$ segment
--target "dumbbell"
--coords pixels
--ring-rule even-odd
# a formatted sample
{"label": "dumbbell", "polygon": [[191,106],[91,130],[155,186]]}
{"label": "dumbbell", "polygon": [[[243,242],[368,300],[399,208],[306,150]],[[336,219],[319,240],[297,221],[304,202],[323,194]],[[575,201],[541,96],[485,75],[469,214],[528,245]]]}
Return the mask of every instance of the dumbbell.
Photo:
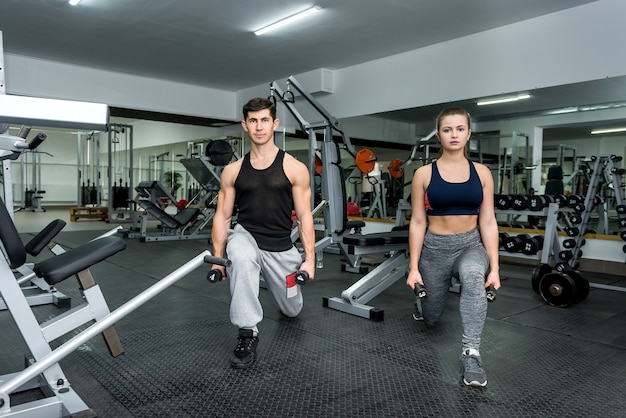
{"label": "dumbbell", "polygon": [[502,210],[510,209],[511,203],[511,199],[509,195],[497,194],[494,196],[495,204],[496,208]]}
{"label": "dumbbell", "polygon": [[499,247],[502,248],[504,243],[504,240],[509,237],[509,234],[506,232],[499,232]]}
{"label": "dumbbell", "polygon": [[571,269],[577,269],[580,267],[580,263],[576,260],[571,267],[570,267],[569,263],[563,262],[559,262],[555,264],[555,270],[559,272],[563,272],[568,270]]}
{"label": "dumbbell", "polygon": [[572,224],[577,225],[581,224],[582,222],[582,217],[580,213],[575,213],[571,215],[570,215],[569,219]]}
{"label": "dumbbell", "polygon": [[207,280],[211,283],[216,283],[222,280],[222,274],[221,270],[213,269],[208,272],[207,276]]}
{"label": "dumbbell", "polygon": [[626,230],[624,231],[620,231],[619,235],[622,240],[625,241],[626,241]]}
{"label": "dumbbell", "polygon": [[532,211],[540,211],[546,207],[550,202],[547,196],[543,195],[530,195],[528,198],[527,203],[528,209]]}
{"label": "dumbbell", "polygon": [[522,245],[524,241],[531,237],[527,234],[521,234],[513,237],[509,236],[503,240],[503,248],[508,252],[516,252],[520,250]]}
{"label": "dumbbell", "polygon": [[[572,238],[568,238],[563,241],[563,247],[567,249],[570,249],[575,247],[576,245],[576,240]],[[586,242],[585,238],[583,238],[580,245],[582,246],[586,244]]]}
{"label": "dumbbell", "polygon": [[521,245],[520,249],[524,254],[529,255],[535,255],[538,251],[542,249],[544,241],[544,235],[536,235],[523,241]]}
{"label": "dumbbell", "polygon": [[492,302],[496,300],[497,296],[497,292],[494,286],[492,285],[491,285],[486,288],[486,297],[488,302]]}
{"label": "dumbbell", "polygon": [[580,212],[584,211],[584,203],[585,197],[580,195],[569,195],[567,198],[567,206],[577,211],[578,212]]}
{"label": "dumbbell", "polygon": [[297,284],[301,285],[305,285],[310,279],[308,272],[303,270],[300,270],[295,273],[295,280]]}
{"label": "dumbbell", "polygon": [[622,215],[626,214],[626,205],[622,204],[616,206],[616,212],[621,215]]}
{"label": "dumbbell", "polygon": [[567,261],[571,260],[573,258],[581,258],[583,254],[582,250],[580,249],[576,250],[572,249],[570,250],[564,250],[559,252],[558,256],[560,260]]}
{"label": "dumbbell", "polygon": [[580,234],[580,230],[577,228],[571,228],[568,227],[564,228],[564,230],[569,237],[575,237],[579,235]]}
{"label": "dumbbell", "polygon": [[527,196],[523,195],[512,195],[511,198],[511,209],[521,211],[527,209],[528,204],[528,200]]}
{"label": "dumbbell", "polygon": [[420,299],[427,297],[427,292],[425,288],[422,284],[416,283],[413,289],[416,297]]}
{"label": "dumbbell", "polygon": [[[220,265],[225,267],[229,267],[232,263],[231,261],[225,258],[217,257],[211,255],[206,255],[203,260],[208,264],[215,264]],[[221,270],[213,269],[207,273],[207,279],[210,283],[214,283],[218,282],[222,280],[222,274]]]}

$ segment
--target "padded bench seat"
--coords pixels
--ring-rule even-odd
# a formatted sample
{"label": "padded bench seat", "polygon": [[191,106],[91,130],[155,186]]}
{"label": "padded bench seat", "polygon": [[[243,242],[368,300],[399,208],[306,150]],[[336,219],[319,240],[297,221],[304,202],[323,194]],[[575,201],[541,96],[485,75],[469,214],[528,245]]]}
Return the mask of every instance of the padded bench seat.
{"label": "padded bench seat", "polygon": [[408,247],[409,239],[409,230],[400,230],[380,233],[366,234],[357,234],[347,235],[343,237],[343,244],[348,245],[348,254],[359,255],[386,252],[390,251],[403,250]]}
{"label": "padded bench seat", "polygon": [[343,237],[343,243],[347,245],[362,246],[371,246],[395,244],[408,244],[408,230],[403,230],[399,231],[393,231],[380,233],[366,234],[357,234],[347,235]]}

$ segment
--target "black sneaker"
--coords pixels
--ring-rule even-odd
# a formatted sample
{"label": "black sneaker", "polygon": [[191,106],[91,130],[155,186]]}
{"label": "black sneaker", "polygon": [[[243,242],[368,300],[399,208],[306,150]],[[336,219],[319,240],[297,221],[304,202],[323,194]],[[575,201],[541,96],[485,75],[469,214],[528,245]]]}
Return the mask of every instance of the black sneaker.
{"label": "black sneaker", "polygon": [[461,372],[463,376],[463,381],[465,385],[470,386],[483,387],[487,385],[487,377],[478,351],[474,349],[465,349],[461,357]]}
{"label": "black sneaker", "polygon": [[239,340],[237,345],[230,360],[231,365],[233,368],[240,369],[246,368],[252,366],[255,362],[257,358],[256,348],[259,340],[258,337],[253,335],[253,330],[249,329],[239,329]]}

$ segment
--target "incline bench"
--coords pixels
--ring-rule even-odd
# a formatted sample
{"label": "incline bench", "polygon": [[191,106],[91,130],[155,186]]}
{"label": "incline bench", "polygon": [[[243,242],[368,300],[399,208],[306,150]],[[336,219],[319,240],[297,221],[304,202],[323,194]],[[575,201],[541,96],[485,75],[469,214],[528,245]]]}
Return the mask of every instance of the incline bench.
{"label": "incline bench", "polygon": [[391,252],[390,257],[368,273],[347,289],[342,292],[341,297],[323,298],[323,305],[327,307],[380,322],[384,319],[384,311],[365,304],[386,289],[399,279],[405,277],[409,264],[408,248],[409,238],[409,229],[402,229],[388,232],[368,234],[356,234],[343,236],[343,244],[348,247],[348,252],[353,255],[360,255]]}

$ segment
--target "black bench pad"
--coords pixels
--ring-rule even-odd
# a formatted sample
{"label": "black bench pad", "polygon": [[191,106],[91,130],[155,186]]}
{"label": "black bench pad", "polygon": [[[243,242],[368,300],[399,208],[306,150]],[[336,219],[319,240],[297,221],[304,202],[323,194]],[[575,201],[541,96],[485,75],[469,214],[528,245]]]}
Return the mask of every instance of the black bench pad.
{"label": "black bench pad", "polygon": [[400,231],[393,231],[380,233],[366,234],[357,234],[347,235],[343,237],[343,243],[347,245],[362,246],[362,247],[369,246],[376,246],[394,244],[408,244],[408,230],[404,230]]}
{"label": "black bench pad", "polygon": [[120,237],[114,236],[108,236],[93,241],[59,255],[47,259],[39,263],[35,264],[33,270],[37,276],[43,278],[48,284],[52,285],[56,284],[77,273],[84,270],[97,263],[125,249],[127,244]]}
{"label": "black bench pad", "polygon": [[65,226],[66,222],[60,219],[56,219],[51,222],[42,230],[25,245],[25,249],[27,253],[33,256],[37,256],[58,234]]}

